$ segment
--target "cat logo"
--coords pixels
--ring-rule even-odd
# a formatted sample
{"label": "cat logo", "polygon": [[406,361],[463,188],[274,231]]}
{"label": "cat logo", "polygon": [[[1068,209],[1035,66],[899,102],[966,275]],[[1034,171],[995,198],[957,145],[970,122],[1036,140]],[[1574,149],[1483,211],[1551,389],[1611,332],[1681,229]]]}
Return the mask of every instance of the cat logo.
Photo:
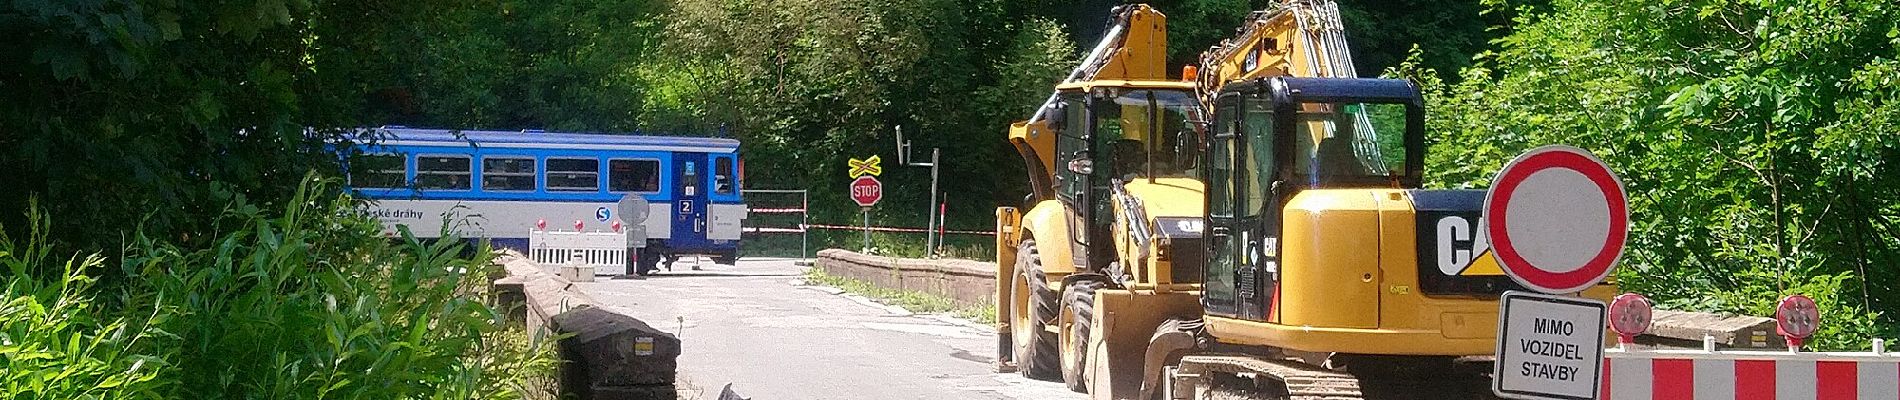
{"label": "cat logo", "polygon": [[1474,226],[1465,217],[1450,215],[1437,219],[1435,232],[1436,242],[1436,264],[1440,272],[1448,276],[1467,276],[1504,275],[1491,250],[1483,228],[1482,219]]}

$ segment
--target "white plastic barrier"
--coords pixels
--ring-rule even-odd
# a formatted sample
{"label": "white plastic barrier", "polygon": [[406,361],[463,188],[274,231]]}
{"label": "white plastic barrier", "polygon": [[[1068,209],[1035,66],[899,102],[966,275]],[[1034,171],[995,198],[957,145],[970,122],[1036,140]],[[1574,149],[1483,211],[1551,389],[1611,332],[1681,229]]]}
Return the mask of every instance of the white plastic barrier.
{"label": "white plastic barrier", "polygon": [[596,272],[604,274],[613,273],[630,274],[627,233],[621,232],[549,231],[536,229],[529,232],[529,259],[536,263],[544,270],[552,274],[559,274],[558,268],[574,259],[578,255],[581,262],[594,267]]}

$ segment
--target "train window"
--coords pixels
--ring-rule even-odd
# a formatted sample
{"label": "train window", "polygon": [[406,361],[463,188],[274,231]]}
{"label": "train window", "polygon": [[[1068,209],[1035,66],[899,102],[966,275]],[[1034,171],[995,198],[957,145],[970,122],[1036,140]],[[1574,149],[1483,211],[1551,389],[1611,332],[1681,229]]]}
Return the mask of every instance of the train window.
{"label": "train window", "polygon": [[730,158],[715,158],[715,172],[713,181],[714,191],[717,194],[732,194],[735,187],[733,177],[733,160]]}
{"label": "train window", "polygon": [[350,157],[349,172],[349,182],[352,187],[359,188],[397,188],[406,187],[407,157],[397,154],[358,154]]}
{"label": "train window", "polygon": [[548,158],[546,168],[546,180],[548,189],[554,191],[599,191],[599,159],[563,158]]}
{"label": "train window", "polygon": [[531,191],[536,189],[535,164],[535,159],[526,157],[483,157],[482,164],[483,190],[488,191]]}
{"label": "train window", "polygon": [[659,191],[660,165],[659,160],[647,159],[612,159],[609,166],[609,190],[615,192],[655,192]]}
{"label": "train window", "polygon": [[417,156],[417,163],[416,186],[420,189],[465,190],[471,189],[471,164],[469,156],[461,155],[436,155],[432,156]]}

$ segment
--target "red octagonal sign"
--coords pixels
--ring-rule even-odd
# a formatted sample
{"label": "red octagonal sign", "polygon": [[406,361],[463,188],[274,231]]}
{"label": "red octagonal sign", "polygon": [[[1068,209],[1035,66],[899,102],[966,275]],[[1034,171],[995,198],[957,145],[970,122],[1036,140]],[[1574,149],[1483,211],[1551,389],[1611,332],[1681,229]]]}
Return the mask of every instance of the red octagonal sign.
{"label": "red octagonal sign", "polygon": [[1605,163],[1587,151],[1570,146],[1555,145],[1536,148],[1504,165],[1487,194],[1482,214],[1494,253],[1506,274],[1525,287],[1549,294],[1574,293],[1601,282],[1614,268],[1624,249],[1629,224],[1626,194],[1619,178]]}
{"label": "red octagonal sign", "polygon": [[874,177],[869,175],[865,175],[857,178],[850,183],[850,195],[855,202],[862,207],[870,207],[876,204],[882,198],[882,187],[881,182]]}

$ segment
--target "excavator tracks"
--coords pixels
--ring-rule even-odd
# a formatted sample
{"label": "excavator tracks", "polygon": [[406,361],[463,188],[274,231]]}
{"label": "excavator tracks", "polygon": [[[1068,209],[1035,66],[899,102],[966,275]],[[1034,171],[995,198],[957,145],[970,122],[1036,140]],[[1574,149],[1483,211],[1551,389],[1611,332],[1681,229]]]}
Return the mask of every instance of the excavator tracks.
{"label": "excavator tracks", "polygon": [[1367,377],[1322,368],[1294,361],[1273,360],[1245,354],[1204,354],[1185,356],[1178,367],[1179,375],[1198,378],[1198,382],[1175,382],[1180,385],[1191,384],[1196,386],[1194,400],[1256,399],[1327,400],[1466,399],[1493,399],[1481,377],[1460,375],[1455,373],[1433,376],[1387,376]]}
{"label": "excavator tracks", "polygon": [[[1330,371],[1290,361],[1272,361],[1248,355],[1194,355],[1183,357],[1179,369],[1184,373],[1196,374],[1202,377],[1202,385],[1216,386],[1204,392],[1236,392],[1233,394],[1251,394],[1249,389],[1223,387],[1216,377],[1220,375],[1261,374],[1264,378],[1284,384],[1285,393],[1262,393],[1270,396],[1279,395],[1288,400],[1343,400],[1364,399],[1358,378],[1346,373]],[[1271,390],[1273,388],[1254,388]]]}

